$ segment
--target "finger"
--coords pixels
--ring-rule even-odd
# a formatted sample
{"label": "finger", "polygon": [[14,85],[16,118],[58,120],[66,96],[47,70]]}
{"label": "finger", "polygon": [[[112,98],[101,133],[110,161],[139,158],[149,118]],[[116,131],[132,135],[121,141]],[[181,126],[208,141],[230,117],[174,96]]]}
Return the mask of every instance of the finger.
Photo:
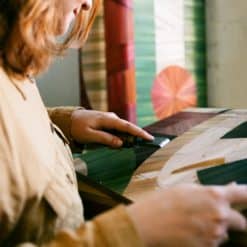
{"label": "finger", "polygon": [[225,195],[225,197],[229,202],[231,204],[246,204],[247,206],[247,186],[245,185],[240,185],[233,184],[226,186],[224,191]]}
{"label": "finger", "polygon": [[98,130],[90,130],[91,142],[99,143],[102,144],[116,148],[121,147],[123,143],[121,139],[119,138],[118,137],[106,132]]}
{"label": "finger", "polygon": [[215,246],[220,246],[229,240],[229,236],[227,232],[225,232],[222,236],[222,237],[215,241],[214,247]]}
{"label": "finger", "polygon": [[233,186],[238,184],[234,181],[232,182],[231,182],[227,185],[231,186],[232,185]]}
{"label": "finger", "polygon": [[219,245],[224,243],[228,241],[229,240],[229,236],[227,232],[225,232],[222,237],[217,246],[219,246]]}
{"label": "finger", "polygon": [[229,208],[229,211],[227,221],[227,227],[230,229],[235,230],[242,231],[246,230],[247,226],[247,222],[245,217],[240,213],[233,209]]}
{"label": "finger", "polygon": [[206,244],[202,245],[198,245],[196,246],[211,247],[218,247],[224,242],[220,239],[216,239],[218,240],[207,240],[203,242]]}
{"label": "finger", "polygon": [[153,140],[154,138],[154,137],[144,130],[137,126],[125,120],[119,118],[115,118],[109,117],[110,118],[105,118],[104,122],[102,122],[102,127],[105,128],[113,128],[120,131],[128,133],[135,136],[143,138],[149,140]]}

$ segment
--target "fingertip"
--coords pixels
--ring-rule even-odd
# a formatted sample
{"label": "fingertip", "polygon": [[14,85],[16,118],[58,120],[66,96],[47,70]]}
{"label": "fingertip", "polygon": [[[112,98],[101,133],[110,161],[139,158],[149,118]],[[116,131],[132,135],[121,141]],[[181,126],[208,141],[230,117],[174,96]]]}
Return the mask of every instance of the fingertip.
{"label": "fingertip", "polygon": [[247,186],[245,185],[244,185],[231,184],[227,186],[225,191],[226,195],[226,197],[231,204],[247,204]]}
{"label": "fingertip", "polygon": [[143,130],[142,129],[143,136],[144,138],[150,141],[152,141],[156,138],[147,132],[148,131]]}
{"label": "fingertip", "polygon": [[227,186],[233,187],[231,186],[238,186],[238,184],[234,181],[232,182],[230,182]]}
{"label": "fingertip", "polygon": [[247,222],[245,216],[240,213],[237,211],[230,209],[229,213],[228,214],[228,227],[233,230],[241,231],[245,231],[247,227]]}
{"label": "fingertip", "polygon": [[150,134],[146,132],[146,135],[149,140],[152,141],[156,138]]}
{"label": "fingertip", "polygon": [[242,219],[242,223],[240,227],[240,230],[245,231],[247,228],[247,221],[243,215]]}
{"label": "fingertip", "polygon": [[123,141],[120,139],[116,137],[113,137],[111,144],[112,147],[118,148],[122,146],[123,145]]}

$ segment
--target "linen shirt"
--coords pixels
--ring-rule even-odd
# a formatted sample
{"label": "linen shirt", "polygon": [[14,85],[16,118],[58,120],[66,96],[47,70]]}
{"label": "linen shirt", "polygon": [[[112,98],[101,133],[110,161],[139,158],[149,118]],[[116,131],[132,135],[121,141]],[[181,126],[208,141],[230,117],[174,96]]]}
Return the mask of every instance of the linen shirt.
{"label": "linen shirt", "polygon": [[66,138],[61,131],[51,120],[61,127],[65,135],[69,136],[71,114],[75,108],[56,108],[47,110],[42,101],[36,83],[28,79],[23,81],[12,79],[0,67],[0,246],[42,246],[47,247],[105,246],[115,247],[128,246],[143,246],[135,228],[123,205],[97,217],[91,221],[85,222],[83,216],[83,206],[78,191],[72,155]]}

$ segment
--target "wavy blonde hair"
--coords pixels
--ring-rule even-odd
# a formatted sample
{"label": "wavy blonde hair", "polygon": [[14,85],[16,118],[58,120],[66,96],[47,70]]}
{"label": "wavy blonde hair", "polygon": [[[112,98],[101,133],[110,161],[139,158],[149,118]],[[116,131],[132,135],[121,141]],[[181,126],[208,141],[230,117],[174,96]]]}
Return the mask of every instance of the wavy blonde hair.
{"label": "wavy blonde hair", "polygon": [[42,72],[48,67],[54,56],[58,56],[63,54],[65,50],[75,43],[82,47],[88,35],[100,5],[100,0],[93,0],[93,5],[90,12],[88,12],[81,10],[70,32],[66,37],[64,43],[59,43],[57,40],[56,33],[59,23],[60,18],[56,4],[58,0],[0,0],[0,62],[2,67],[6,70],[9,75],[20,79],[25,77],[28,75],[35,76]]}

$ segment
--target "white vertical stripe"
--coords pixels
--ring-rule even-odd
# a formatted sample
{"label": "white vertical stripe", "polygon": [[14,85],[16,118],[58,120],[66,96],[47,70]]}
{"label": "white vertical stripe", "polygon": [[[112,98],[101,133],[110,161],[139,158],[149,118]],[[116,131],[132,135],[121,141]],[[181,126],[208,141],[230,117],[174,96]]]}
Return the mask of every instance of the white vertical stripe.
{"label": "white vertical stripe", "polygon": [[157,73],[165,68],[170,65],[176,65],[185,66],[185,45],[184,22],[184,0],[154,0],[155,18],[155,25],[156,47],[156,63]]}

